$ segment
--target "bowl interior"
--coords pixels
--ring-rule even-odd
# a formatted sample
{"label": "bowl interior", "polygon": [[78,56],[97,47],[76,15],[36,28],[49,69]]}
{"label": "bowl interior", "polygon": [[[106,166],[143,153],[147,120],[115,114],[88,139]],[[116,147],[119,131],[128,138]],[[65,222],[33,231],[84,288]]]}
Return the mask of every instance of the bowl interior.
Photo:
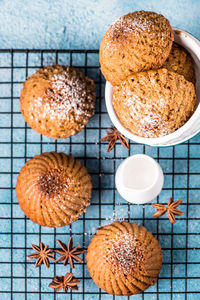
{"label": "bowl interior", "polygon": [[197,96],[198,105],[194,113],[188,121],[181,127],[174,132],[168,135],[162,137],[154,138],[146,138],[137,136],[132,133],[122,125],[118,117],[115,112],[112,102],[113,90],[112,85],[108,82],[106,82],[105,96],[107,109],[112,122],[119,131],[124,135],[131,140],[136,142],[153,146],[169,146],[184,142],[196,134],[200,131],[200,121],[198,122],[196,121],[200,119],[200,66],[200,42],[188,33],[177,28],[173,28],[174,34],[174,41],[181,45],[183,47],[190,53],[193,59],[195,71],[196,79],[196,85],[195,85]]}

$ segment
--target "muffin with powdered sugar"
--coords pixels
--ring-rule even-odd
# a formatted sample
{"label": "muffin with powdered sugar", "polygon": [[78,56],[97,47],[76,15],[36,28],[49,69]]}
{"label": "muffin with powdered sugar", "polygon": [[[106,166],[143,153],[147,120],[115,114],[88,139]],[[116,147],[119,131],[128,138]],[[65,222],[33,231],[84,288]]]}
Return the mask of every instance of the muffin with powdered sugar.
{"label": "muffin with powdered sugar", "polygon": [[161,67],[167,58],[170,52],[173,40],[173,32],[169,22],[163,15],[148,11],[135,11],[121,17],[109,27],[102,40],[100,47],[100,58],[101,70],[106,79],[113,85],[116,85],[123,81],[128,76],[134,73],[142,71]]}
{"label": "muffin with powdered sugar", "polygon": [[117,115],[124,127],[134,134],[142,137],[151,138],[163,136],[172,133],[185,124],[195,111],[197,104],[197,97],[195,92],[195,88],[193,83],[186,80],[183,76],[163,68],[156,70],[151,70],[131,75],[123,82],[119,85],[113,88],[113,105]]}
{"label": "muffin with powdered sugar", "polygon": [[167,59],[163,65],[162,67],[167,69],[170,71],[172,71],[184,76],[186,80],[187,80],[195,84],[196,81],[195,72],[193,61],[191,56],[187,50],[182,47],[178,44],[174,42],[173,43],[172,48],[170,53]]}
{"label": "muffin with powdered sugar", "polygon": [[101,227],[91,241],[88,248],[88,253],[86,257],[88,270],[94,282],[101,288],[110,294],[127,296],[140,293],[156,283],[162,264],[162,251],[157,239],[143,226],[139,226],[135,223],[121,222],[118,221],[108,225]]}
{"label": "muffin with powdered sugar", "polygon": [[20,98],[21,112],[25,120],[31,128],[35,130],[39,133],[56,139],[59,138],[66,138],[74,135],[82,131],[90,119],[94,115],[95,107],[95,85],[93,81],[87,77],[81,72],[71,67],[58,65],[52,65],[40,69],[26,80],[26,81],[23,85]]}

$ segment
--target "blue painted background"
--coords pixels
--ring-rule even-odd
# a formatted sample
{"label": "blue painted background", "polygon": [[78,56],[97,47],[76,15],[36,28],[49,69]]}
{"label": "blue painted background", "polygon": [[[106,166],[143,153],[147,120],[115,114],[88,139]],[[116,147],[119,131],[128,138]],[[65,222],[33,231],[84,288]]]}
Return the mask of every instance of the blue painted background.
{"label": "blue painted background", "polygon": [[[100,224],[98,218],[102,218],[101,224],[110,223],[113,217],[113,197],[115,197],[115,218],[127,218],[128,212],[128,204],[117,193],[107,188],[114,186],[114,176],[109,173],[128,155],[128,151],[119,145],[116,146],[116,159],[107,159],[113,157],[114,152],[106,153],[107,145],[101,143],[101,170],[96,169],[97,158],[99,154],[98,131],[91,127],[99,127],[99,117],[97,113],[87,126],[87,147],[76,144],[85,140],[83,132],[72,138],[71,150],[74,157],[81,157],[85,150],[87,157],[91,159],[85,162],[89,171],[93,176],[93,182],[94,188],[98,188],[99,176],[98,172],[105,173],[100,179],[101,184],[105,187],[101,194],[101,207],[99,208],[99,193],[94,189],[92,204],[88,209],[85,215],[87,221],[84,228],[83,216],[71,226],[55,229],[40,227],[24,217],[23,213],[19,208],[15,193],[10,191],[11,166],[10,151],[11,132],[9,128],[12,119],[14,128],[13,133],[13,186],[15,185],[17,175],[25,161],[22,157],[26,148],[28,159],[42,151],[55,151],[55,145],[53,140],[43,137],[42,150],[40,144],[40,136],[28,127],[27,132],[27,145],[24,144],[24,121],[20,113],[19,100],[21,82],[25,80],[26,74],[26,54],[14,54],[13,91],[14,95],[13,109],[14,113],[13,117],[9,114],[11,107],[10,89],[11,85],[11,55],[0,55],[0,114],[0,165],[0,233],[0,300],[31,300],[70,299],[83,300],[82,295],[76,293],[64,295],[60,293],[55,296],[49,293],[48,285],[54,273],[60,275],[69,270],[61,265],[51,265],[50,270],[46,270],[43,265],[40,269],[34,269],[34,262],[29,260],[25,263],[27,254],[31,254],[30,243],[39,244],[39,232],[43,242],[55,247],[54,235],[66,242],[71,229],[73,234],[75,242],[87,246],[96,229]],[[104,33],[110,24],[118,17],[130,11],[144,9],[162,13],[170,20],[172,25],[188,31],[200,39],[200,0],[175,1],[169,0],[140,1],[98,0],[44,1],[0,0],[0,48],[18,48],[97,49]],[[130,154],[145,153],[157,159],[160,154],[160,162],[165,174],[165,186],[159,197],[159,202],[166,203],[168,198],[172,195],[171,188],[175,186],[174,195],[175,199],[183,198],[181,209],[185,212],[173,227],[164,215],[158,221],[152,218],[153,209],[150,203],[144,206],[130,205],[130,218],[139,224],[143,224],[155,234],[158,233],[164,256],[164,262],[158,283],[140,295],[129,298],[135,300],[200,300],[200,277],[199,273],[200,259],[200,227],[199,223],[200,207],[200,134],[189,141],[191,142],[173,147],[159,149],[141,145],[131,144]],[[86,266],[77,264],[74,273],[82,279],[83,273],[87,279],[81,281],[79,291],[91,292],[85,296],[85,300],[97,300],[99,288],[91,281]],[[28,69],[28,76],[36,71],[41,62],[40,54],[29,53],[28,65],[32,67]],[[105,129],[111,125],[110,121],[107,115],[103,99],[99,99],[102,113],[101,122],[101,136],[105,136]],[[59,141],[56,147],[58,151],[69,152],[69,140]],[[97,82],[99,81],[99,68],[88,70],[88,75]],[[45,52],[43,60],[44,64],[55,63],[55,56]],[[74,55],[72,61],[74,65],[84,65],[84,57]],[[101,300],[128,299],[124,297],[115,297],[102,293]],[[58,62],[67,64],[70,58],[63,54],[58,54]],[[98,56],[88,57],[88,65],[98,65]],[[12,288],[14,292],[11,298],[10,292]],[[79,235],[84,229],[85,235]],[[189,192],[184,188],[190,186]],[[12,273],[14,278],[9,279]],[[42,281],[37,278],[42,276]],[[186,255],[188,263],[186,267]],[[160,294],[155,293],[159,290]]]}
{"label": "blue painted background", "polygon": [[83,48],[87,49],[91,48],[95,49],[99,47],[99,44],[104,33],[108,27],[115,19],[124,14],[134,10],[152,10],[164,14],[170,21],[172,25],[186,30],[193,34],[200,39],[200,0],[103,0],[33,0],[29,1],[19,0],[0,0],[0,48]]}

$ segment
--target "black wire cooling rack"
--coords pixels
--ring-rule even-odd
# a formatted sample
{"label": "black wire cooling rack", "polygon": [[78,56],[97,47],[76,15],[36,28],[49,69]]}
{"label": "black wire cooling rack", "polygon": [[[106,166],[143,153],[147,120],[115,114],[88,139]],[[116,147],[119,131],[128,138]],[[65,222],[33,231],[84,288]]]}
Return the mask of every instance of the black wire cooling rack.
{"label": "black wire cooling rack", "polygon": [[[98,50],[0,50],[0,196],[0,299],[29,299],[76,299],[94,300],[123,299],[157,299],[161,300],[174,299],[200,300],[200,153],[200,135],[181,145],[165,148],[155,148],[130,142],[130,150],[125,149],[118,143],[110,153],[106,152],[107,145],[99,142],[100,138],[105,135],[105,130],[111,126],[106,110],[104,100],[104,80],[99,69],[98,56]],[[53,248],[56,246],[56,237],[67,243],[70,234],[74,237],[74,242],[86,247],[98,226],[110,223],[116,219],[123,219],[145,225],[158,238],[163,250],[163,266],[157,284],[140,295],[128,297],[117,297],[107,294],[99,289],[93,282],[90,277],[85,264],[76,263],[73,272],[80,281],[79,290],[64,295],[62,292],[56,293],[47,286],[55,274],[59,276],[71,271],[69,267],[64,267],[61,263],[56,265],[52,263],[49,270],[42,267],[35,269],[33,261],[27,259],[27,255],[31,253],[31,243],[38,245],[41,241]],[[27,219],[20,210],[15,193],[16,178],[25,161],[42,152],[55,151],[69,153],[78,158],[85,164],[92,177],[93,183],[93,194],[91,205],[84,216],[70,226],[55,229],[41,227]],[[20,113],[19,99],[22,82],[39,68],[45,65],[56,63],[63,64],[76,67],[94,80],[96,84],[97,99],[95,115],[83,132],[76,136],[65,140],[54,140],[40,135],[33,131],[24,121]],[[149,202],[144,206],[132,205],[122,199],[115,188],[114,178],[116,169],[122,160],[128,156],[137,153],[145,153],[157,159],[163,168],[165,176],[165,182],[163,190],[158,198],[154,202],[166,203],[171,195],[176,199],[183,199],[183,203],[180,208],[185,214],[181,217],[177,217],[176,225],[171,225],[166,216],[156,219],[152,217],[154,210]]]}

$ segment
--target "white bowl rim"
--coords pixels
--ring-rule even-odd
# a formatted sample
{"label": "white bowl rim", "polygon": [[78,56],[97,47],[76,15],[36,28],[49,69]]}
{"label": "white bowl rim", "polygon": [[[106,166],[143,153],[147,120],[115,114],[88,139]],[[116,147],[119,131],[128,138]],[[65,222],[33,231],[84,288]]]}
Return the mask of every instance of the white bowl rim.
{"label": "white bowl rim", "polygon": [[[174,132],[168,135],[162,137],[154,138],[147,138],[138,136],[132,133],[121,124],[112,104],[112,86],[110,82],[106,81],[105,92],[105,99],[107,110],[111,120],[117,129],[125,136],[131,140],[138,143],[145,144],[153,146],[170,146],[181,143],[189,139],[195,135],[200,131],[200,127],[194,132],[190,135],[185,137],[177,142],[173,139],[179,137],[181,133],[186,132],[191,125],[194,121],[196,119],[197,115],[200,116],[200,105],[199,103],[194,113],[188,121],[181,127]],[[185,31],[175,27],[173,27],[174,34],[176,35],[176,31],[178,31],[182,34],[189,38],[192,45],[192,51],[200,61],[200,41],[198,40],[189,33]]]}

